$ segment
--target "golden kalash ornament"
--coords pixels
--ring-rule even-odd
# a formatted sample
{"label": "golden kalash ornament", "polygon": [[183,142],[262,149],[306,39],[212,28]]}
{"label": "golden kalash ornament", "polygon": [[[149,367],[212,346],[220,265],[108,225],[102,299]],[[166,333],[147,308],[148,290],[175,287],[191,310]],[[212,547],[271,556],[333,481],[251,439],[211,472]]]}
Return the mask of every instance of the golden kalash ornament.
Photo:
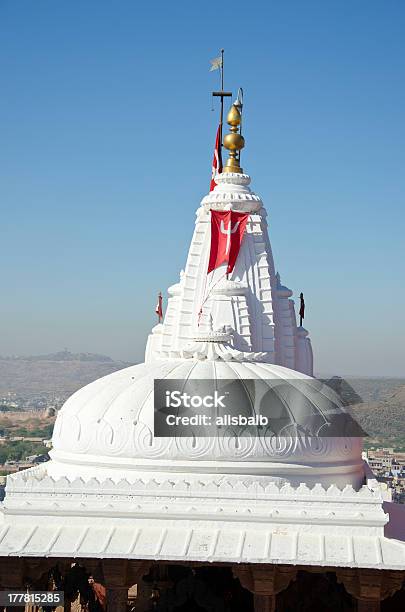
{"label": "golden kalash ornament", "polygon": [[230,133],[226,134],[223,140],[224,147],[229,150],[229,157],[223,169],[223,173],[243,173],[243,169],[240,167],[239,156],[239,152],[245,146],[245,141],[243,137],[239,132],[239,127],[241,123],[241,115],[239,110],[235,103],[233,103],[229,111],[227,117],[227,122],[230,126]]}

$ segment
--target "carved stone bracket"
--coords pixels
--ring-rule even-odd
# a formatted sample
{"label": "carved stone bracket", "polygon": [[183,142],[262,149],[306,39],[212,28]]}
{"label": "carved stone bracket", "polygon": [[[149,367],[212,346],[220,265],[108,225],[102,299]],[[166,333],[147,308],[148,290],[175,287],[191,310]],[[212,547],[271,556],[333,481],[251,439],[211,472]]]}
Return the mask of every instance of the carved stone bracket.
{"label": "carved stone bracket", "polygon": [[148,573],[151,563],[146,561],[142,561],[115,559],[103,559],[102,566],[107,592],[107,612],[126,612],[127,608],[128,590],[131,586],[139,582],[142,576]]}
{"label": "carved stone bracket", "polygon": [[254,565],[242,564],[233,566],[233,575],[240,580],[242,586],[254,593],[266,595],[274,595],[287,588],[291,581],[295,579],[297,574],[297,570],[294,566],[276,565]]}
{"label": "carved stone bracket", "polygon": [[233,566],[233,575],[238,578],[242,586],[250,591],[254,594],[254,604],[255,612],[274,612],[275,608],[276,594],[287,588],[291,581],[295,579],[297,574],[297,569],[292,566],[274,565],[252,565],[242,564]]}
{"label": "carved stone bracket", "polygon": [[67,559],[45,558],[37,558],[33,557],[24,559],[23,580],[23,584],[35,585],[39,580],[53,568],[57,566],[62,573],[66,573],[71,564],[71,561]]}
{"label": "carved stone bracket", "polygon": [[405,571],[396,571],[365,569],[348,569],[338,569],[336,572],[337,580],[344,585],[347,592],[358,600],[358,611],[377,612],[380,610],[380,602],[384,599],[391,596],[402,587],[405,577]]}

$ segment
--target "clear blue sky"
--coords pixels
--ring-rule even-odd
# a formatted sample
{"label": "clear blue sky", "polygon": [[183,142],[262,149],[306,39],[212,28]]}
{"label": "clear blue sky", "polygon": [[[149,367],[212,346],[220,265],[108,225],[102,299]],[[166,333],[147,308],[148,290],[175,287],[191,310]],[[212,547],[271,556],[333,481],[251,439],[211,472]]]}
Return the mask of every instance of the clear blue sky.
{"label": "clear blue sky", "polygon": [[225,3],[46,0],[28,1],[0,0],[0,173],[1,243],[0,355],[44,353],[62,349],[99,352],[130,361],[142,360],[146,335],[155,321],[156,292],[176,282],[184,263],[200,199],[208,189],[217,115],[211,111],[210,91],[218,86],[218,73],[209,73],[209,62],[223,45],[226,51],[226,86],[235,92],[238,85],[245,88],[245,150],[242,163],[268,208],[270,237],[281,279],[297,293],[304,290],[307,306],[306,324],[313,339],[317,371],[371,375],[405,375],[405,246],[405,4],[401,1],[353,0],[235,2]]}

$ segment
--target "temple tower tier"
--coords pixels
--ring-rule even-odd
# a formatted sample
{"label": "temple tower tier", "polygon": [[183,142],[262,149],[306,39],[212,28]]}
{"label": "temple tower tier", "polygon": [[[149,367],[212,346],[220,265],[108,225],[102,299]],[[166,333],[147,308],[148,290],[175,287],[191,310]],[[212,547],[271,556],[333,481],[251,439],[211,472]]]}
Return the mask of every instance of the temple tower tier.
{"label": "temple tower tier", "polygon": [[[306,330],[297,324],[292,292],[281,284],[280,275],[276,272],[268,233],[267,214],[261,199],[249,189],[251,179],[247,174],[226,172],[216,175],[216,188],[204,197],[196,214],[196,223],[184,271],[181,272],[179,282],[169,288],[167,310],[163,323],[156,326],[149,337],[146,352],[146,361],[179,357],[197,334],[209,330],[217,331],[226,329],[232,336],[231,343],[233,348],[244,353],[262,353],[261,361],[287,367],[309,375],[313,375],[313,364],[311,343]],[[234,271],[227,275],[225,264],[207,274],[211,240],[211,211],[231,211],[250,214]]]}

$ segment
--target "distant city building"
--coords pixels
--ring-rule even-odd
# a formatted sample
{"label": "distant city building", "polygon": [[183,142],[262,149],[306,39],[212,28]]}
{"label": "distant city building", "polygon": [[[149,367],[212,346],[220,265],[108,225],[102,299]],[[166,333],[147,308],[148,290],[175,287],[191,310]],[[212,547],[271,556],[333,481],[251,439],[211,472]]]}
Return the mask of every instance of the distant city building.
{"label": "distant city building", "polygon": [[397,452],[392,448],[378,448],[374,450],[363,451],[363,456],[374,473],[378,481],[384,483],[391,492],[393,501],[400,503],[405,503],[405,453]]}

